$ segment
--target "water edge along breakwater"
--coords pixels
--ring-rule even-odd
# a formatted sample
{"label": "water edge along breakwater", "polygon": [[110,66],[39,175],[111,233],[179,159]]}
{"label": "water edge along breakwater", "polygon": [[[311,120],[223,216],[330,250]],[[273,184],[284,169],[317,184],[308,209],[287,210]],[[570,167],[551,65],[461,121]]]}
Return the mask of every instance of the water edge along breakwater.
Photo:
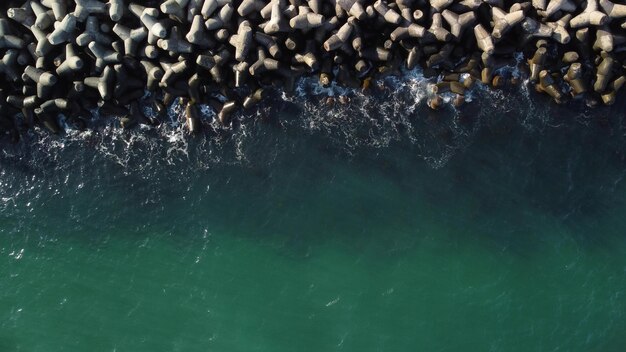
{"label": "water edge along breakwater", "polygon": [[[283,1],[173,0],[136,3],[119,0],[112,0],[106,3],[95,0],[5,1],[0,19],[2,60],[0,66],[4,81],[0,98],[2,129],[17,141],[22,130],[39,123],[55,134],[61,131],[58,118],[61,113],[68,123],[84,129],[97,107],[100,116],[117,116],[122,127],[158,124],[163,113],[176,98],[183,98],[187,128],[194,133],[202,129],[202,116],[198,105],[202,102],[214,110],[220,123],[229,126],[234,112],[262,101],[269,86],[291,93],[299,76],[318,75],[322,85],[327,86],[334,82],[347,86],[368,88],[382,75],[397,73],[400,68],[421,66],[434,83],[429,92],[428,106],[437,110],[444,102],[440,94],[451,94],[455,105],[463,105],[466,92],[477,80],[495,87],[519,83],[519,78],[499,68],[520,64],[530,84],[560,104],[571,97],[584,101],[587,105],[612,104],[624,82],[623,19],[626,15],[626,6],[605,0],[574,1],[563,0],[523,2],[505,1],[307,1]],[[155,113],[148,117],[137,102],[148,89]]]}

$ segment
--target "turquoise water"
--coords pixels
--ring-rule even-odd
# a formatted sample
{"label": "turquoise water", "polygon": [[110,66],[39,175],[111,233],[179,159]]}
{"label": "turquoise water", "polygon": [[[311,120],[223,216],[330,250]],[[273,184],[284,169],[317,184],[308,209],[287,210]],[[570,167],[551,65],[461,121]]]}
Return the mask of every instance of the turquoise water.
{"label": "turquoise water", "polygon": [[[3,145],[0,167],[0,351],[608,351],[623,351],[626,347],[626,222],[625,153],[620,108],[590,112],[579,108],[552,108],[540,115],[527,96],[519,94],[512,101],[505,93],[488,104],[473,102],[464,115],[449,109],[438,115],[428,114],[422,105],[409,112],[406,104],[378,105],[390,114],[377,118],[376,100],[356,101],[352,106],[314,109],[315,101],[275,102],[231,133],[214,129],[206,138],[190,139],[175,126],[158,131],[100,132],[55,138],[32,134],[19,146]],[[369,119],[361,116],[362,109],[370,110]],[[511,105],[498,105],[509,98]]]}

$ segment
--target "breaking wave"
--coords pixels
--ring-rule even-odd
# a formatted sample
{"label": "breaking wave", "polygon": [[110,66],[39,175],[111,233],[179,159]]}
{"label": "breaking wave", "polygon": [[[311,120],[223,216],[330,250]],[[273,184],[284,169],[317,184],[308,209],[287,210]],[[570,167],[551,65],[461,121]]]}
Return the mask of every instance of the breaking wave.
{"label": "breaking wave", "polygon": [[[293,95],[272,91],[267,98],[256,107],[237,113],[234,125],[225,128],[220,125],[213,110],[207,106],[202,106],[202,121],[204,132],[202,136],[192,136],[187,133],[184,121],[184,108],[175,102],[169,109],[167,120],[157,127],[141,126],[131,130],[123,130],[116,119],[102,120],[94,110],[91,122],[95,127],[84,131],[77,130],[60,120],[66,132],[60,136],[52,135],[38,128],[23,134],[22,141],[14,146],[3,139],[0,163],[19,162],[33,168],[66,159],[78,160],[83,159],[104,160],[122,166],[127,173],[154,165],[174,165],[186,163],[195,168],[208,169],[217,164],[226,165],[270,163],[281,153],[298,151],[299,139],[316,140],[317,145],[347,155],[363,152],[370,152],[397,145],[407,148],[434,168],[442,167],[459,151],[471,144],[477,134],[484,130],[497,133],[505,133],[516,126],[521,126],[527,131],[539,131],[571,124],[587,126],[596,115],[581,103],[560,107],[533,93],[527,82],[518,87],[504,90],[494,90],[479,84],[467,93],[464,105],[457,108],[452,103],[452,95],[443,94],[444,104],[438,111],[427,108],[427,100],[431,94],[431,84],[437,80],[429,79],[418,69],[403,73],[402,77],[390,76],[378,80],[368,91],[337,86],[323,87],[313,77],[301,79]],[[516,68],[508,67],[504,73],[520,77]],[[149,104],[144,104],[146,113],[151,114]]]}

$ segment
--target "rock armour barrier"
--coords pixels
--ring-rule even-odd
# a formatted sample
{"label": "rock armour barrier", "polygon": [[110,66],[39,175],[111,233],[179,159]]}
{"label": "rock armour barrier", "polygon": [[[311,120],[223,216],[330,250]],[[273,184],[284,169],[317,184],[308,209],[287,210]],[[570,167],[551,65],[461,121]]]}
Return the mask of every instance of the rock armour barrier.
{"label": "rock armour barrier", "polygon": [[[278,87],[287,92],[293,91],[296,80],[303,75],[316,75],[323,86],[336,82],[342,86],[368,88],[376,77],[419,66],[434,81],[427,105],[436,110],[443,103],[440,94],[450,92],[455,105],[463,104],[465,91],[478,81],[496,88],[519,83],[518,77],[500,73],[499,68],[516,64],[516,56],[523,55],[529,83],[559,104],[578,98],[588,105],[613,104],[626,79],[624,74],[626,5],[606,0],[536,0],[525,2],[498,0],[376,0],[170,0],[152,1],[44,0],[10,1],[0,4],[0,129],[19,139],[19,132],[38,123],[53,133],[62,132],[57,117],[62,113],[68,122],[84,129],[91,109],[98,108],[101,116],[116,116],[124,129],[139,124],[158,125],[160,116],[176,98],[184,104],[187,127],[192,134],[201,131],[199,104],[208,104],[215,110],[220,123],[229,126],[234,111],[249,108],[262,100],[267,87]],[[137,104],[147,89],[151,94],[155,116],[146,116]]]}

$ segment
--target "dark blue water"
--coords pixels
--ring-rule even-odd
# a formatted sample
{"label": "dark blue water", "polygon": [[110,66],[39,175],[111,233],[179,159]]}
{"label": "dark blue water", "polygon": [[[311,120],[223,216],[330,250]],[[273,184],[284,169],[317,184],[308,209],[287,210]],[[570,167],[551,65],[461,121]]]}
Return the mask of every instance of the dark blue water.
{"label": "dark blue water", "polygon": [[[383,90],[367,94],[335,88],[326,91],[311,83],[302,84],[296,96],[273,95],[257,109],[240,113],[232,129],[221,128],[206,109],[203,136],[187,136],[178,107],[173,106],[169,120],[157,129],[120,130],[114,121],[98,122],[90,133],[71,130],[59,137],[37,131],[26,134],[17,146],[3,140],[0,152],[0,345],[1,351],[155,351],[294,351],[346,350],[407,351],[419,348],[436,351],[479,350],[502,351],[623,351],[625,346],[626,237],[624,104],[591,110],[577,103],[559,107],[523,88],[510,91],[473,90],[465,106],[457,109],[448,104],[435,113],[426,107],[427,86],[419,74],[400,80],[388,79]],[[325,105],[320,101],[329,94],[350,96],[349,104]]]}

